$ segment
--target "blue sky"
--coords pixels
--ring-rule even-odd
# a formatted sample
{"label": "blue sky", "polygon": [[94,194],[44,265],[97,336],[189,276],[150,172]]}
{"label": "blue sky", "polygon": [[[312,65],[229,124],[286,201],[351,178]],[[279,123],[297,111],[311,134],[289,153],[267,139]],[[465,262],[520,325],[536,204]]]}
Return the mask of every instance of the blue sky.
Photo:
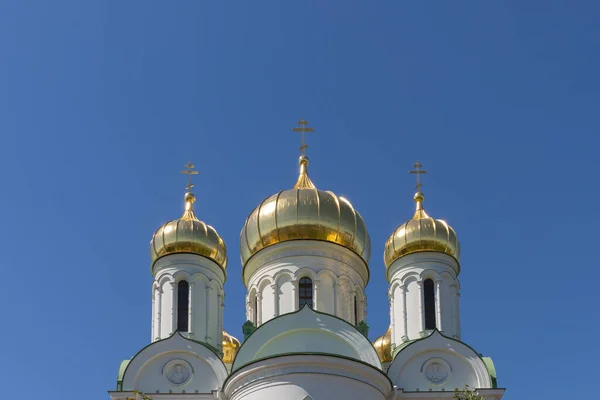
{"label": "blue sky", "polygon": [[225,328],[240,338],[244,314],[238,235],[247,214],[266,196],[295,184],[300,138],[290,130],[304,116],[317,131],[308,137],[311,178],[318,187],[346,196],[364,216],[373,241],[367,315],[373,338],[385,331],[389,322],[382,252],[387,235],[412,215],[414,178],[407,173],[416,159],[430,172],[424,178],[425,207],[431,216],[446,219],[457,231],[462,244],[461,305],[463,340],[496,361],[500,386],[508,388],[505,399],[578,397],[588,392],[597,372],[598,292],[597,229],[600,213],[598,114],[600,86],[600,6],[595,1],[463,1],[459,2],[265,1],[213,2],[203,1],[10,1],[0,3],[0,176],[3,190],[0,199],[3,287],[0,296],[3,321],[0,333],[0,376],[4,377],[3,397],[108,399],[107,390],[113,390],[119,361],[133,355],[150,341],[150,286],[148,243],[156,227],[181,214],[185,180],[178,172],[189,159],[201,170],[196,182],[197,216],[216,227],[228,245],[230,262],[226,289]]}

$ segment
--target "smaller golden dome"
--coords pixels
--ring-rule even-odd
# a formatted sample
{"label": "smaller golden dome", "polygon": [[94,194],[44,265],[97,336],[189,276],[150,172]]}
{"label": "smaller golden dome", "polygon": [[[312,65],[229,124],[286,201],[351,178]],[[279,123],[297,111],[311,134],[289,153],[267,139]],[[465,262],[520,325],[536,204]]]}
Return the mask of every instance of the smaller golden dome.
{"label": "smaller golden dome", "polygon": [[385,334],[377,338],[373,343],[373,345],[378,355],[381,362],[384,363],[392,361],[392,353],[391,344],[392,346],[391,337],[391,325]]}
{"label": "smaller golden dome", "polygon": [[181,218],[167,222],[156,230],[150,243],[150,249],[152,268],[157,260],[162,257],[170,254],[181,253],[191,253],[203,256],[215,262],[225,271],[227,263],[227,256],[225,243],[214,228],[201,221],[196,217],[193,206],[196,199],[195,195],[188,191],[185,195],[185,211]]}
{"label": "smaller golden dome", "polygon": [[223,330],[223,337],[222,341],[223,349],[223,355],[222,359],[224,363],[232,363],[241,345],[240,341]]}
{"label": "smaller golden dome", "polygon": [[437,220],[429,217],[423,208],[423,204],[424,196],[420,191],[415,194],[414,199],[416,206],[416,210],[412,219],[401,225],[391,234],[386,243],[384,254],[384,261],[387,269],[399,258],[408,254],[427,251],[444,253],[453,257],[458,261],[460,254],[460,245],[456,233],[452,227],[442,220]]}

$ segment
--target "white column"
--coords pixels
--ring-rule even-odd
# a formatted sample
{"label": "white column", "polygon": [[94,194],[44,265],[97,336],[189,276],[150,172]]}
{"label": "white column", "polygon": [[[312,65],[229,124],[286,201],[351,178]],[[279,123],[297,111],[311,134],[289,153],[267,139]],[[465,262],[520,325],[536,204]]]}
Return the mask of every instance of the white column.
{"label": "white column", "polygon": [[420,317],[419,320],[420,321],[419,332],[420,333],[425,331],[425,319],[424,304],[424,300],[423,281],[419,281],[418,283],[417,281],[418,287],[418,301]]}
{"label": "white column", "polygon": [[441,298],[441,288],[442,280],[436,280],[435,283],[436,292],[435,296],[436,318],[436,325],[437,329],[441,332],[443,332],[442,325],[442,314],[441,309],[442,305]]}
{"label": "white column", "polygon": [[341,314],[341,307],[339,299],[341,296],[340,297],[341,286],[337,281],[334,285],[333,298],[334,296],[334,315],[340,318],[342,317]]}
{"label": "white column", "polygon": [[391,337],[392,347],[394,346],[395,342],[395,335],[397,334],[395,324],[395,305],[393,292],[392,292],[388,294],[388,302],[390,310],[390,326],[392,334]]}
{"label": "white column", "polygon": [[408,341],[408,320],[407,316],[406,297],[406,286],[404,285],[399,286],[401,293],[400,299],[401,303],[401,312],[402,318],[401,325],[402,327],[400,339],[404,342]]}
{"label": "white column", "polygon": [[262,294],[261,292],[257,292],[256,296],[257,298],[257,311],[256,309],[257,315],[257,326],[260,326],[262,323]]}
{"label": "white column", "polygon": [[246,316],[247,320],[252,321],[254,321],[252,308],[251,299],[250,295],[247,296],[246,307]]}
{"label": "white column", "polygon": [[456,303],[456,307],[457,313],[455,321],[456,321],[457,328],[455,334],[459,340],[461,336],[460,319],[460,302],[459,304],[460,296],[460,291],[458,285],[457,285],[455,301]]}
{"label": "white column", "polygon": [[205,341],[209,343],[210,343],[211,337],[209,336],[210,332],[210,317],[211,311],[210,313],[211,307],[211,292],[213,289],[211,286],[207,285],[206,288],[206,328],[205,333],[206,331]]}
{"label": "white column", "polygon": [[277,317],[279,314],[279,291],[277,285],[278,284],[272,284],[271,286],[273,293],[273,299],[274,303],[273,308],[273,318]]}
{"label": "white column", "polygon": [[152,318],[151,325],[151,342],[154,341],[155,336],[156,318],[156,307],[155,300],[156,290],[153,284],[152,288],[151,299],[151,320]]}
{"label": "white column", "polygon": [[172,287],[171,316],[171,324],[172,322],[171,330],[170,334],[171,333],[175,332],[177,329],[177,303],[178,297],[177,282],[173,281],[170,282],[170,283]]}
{"label": "white column", "polygon": [[313,283],[313,308],[314,310],[318,310],[318,300],[319,284],[319,280],[314,280]]}
{"label": "white column", "polygon": [[[222,325],[223,327],[222,320],[223,315],[224,297],[224,293],[218,290],[217,301],[217,329],[215,341],[216,341],[216,347],[222,351]],[[220,338],[221,336],[221,340],[217,340]]]}
{"label": "white column", "polygon": [[364,320],[366,321],[367,316],[366,309],[367,311],[366,295],[364,292],[361,300],[359,310],[359,314],[360,322]]}
{"label": "white column", "polygon": [[193,323],[195,322],[193,317],[194,307],[193,308],[194,302],[194,289],[195,283],[196,282],[192,281],[188,283],[189,287],[188,292],[189,292],[188,299],[188,332],[189,336],[193,336],[194,335],[193,328]]}
{"label": "white column", "polygon": [[158,297],[157,300],[157,318],[156,325],[157,325],[155,337],[153,340],[155,341],[160,339],[161,337],[161,333],[162,311],[162,296],[163,292],[161,287],[159,286],[157,287],[156,288],[156,292]]}
{"label": "white column", "polygon": [[295,310],[295,311],[299,309],[298,287],[298,281],[293,281],[292,284],[292,292],[293,300],[292,298],[293,310]]}

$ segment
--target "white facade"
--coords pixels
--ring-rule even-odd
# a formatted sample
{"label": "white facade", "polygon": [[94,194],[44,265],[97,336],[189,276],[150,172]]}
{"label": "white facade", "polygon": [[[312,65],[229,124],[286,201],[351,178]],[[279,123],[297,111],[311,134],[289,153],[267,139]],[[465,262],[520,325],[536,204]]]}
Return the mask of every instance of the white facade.
{"label": "white facade", "polygon": [[188,300],[188,332],[180,332],[185,336],[208,344],[220,350],[222,349],[222,333],[224,298],[223,286],[226,278],[224,272],[216,263],[202,256],[186,253],[167,255],[157,260],[153,267],[154,281],[152,287],[152,341],[168,338],[177,330],[178,306],[178,283],[183,280],[189,284]]}
{"label": "white facade", "polygon": [[392,340],[393,345],[398,346],[406,342],[424,337],[430,333],[432,329],[426,329],[425,319],[424,282],[428,279],[433,281],[435,305],[435,328],[446,336],[460,339],[460,314],[459,307],[460,285],[457,277],[459,270],[459,264],[454,258],[443,253],[433,252],[419,252],[406,255],[395,261],[388,269],[390,309]]}
{"label": "white facade", "polygon": [[246,301],[246,318],[259,326],[273,318],[299,309],[298,285],[301,278],[310,278],[313,285],[313,309],[339,317],[353,324],[366,320],[366,303],[365,288],[369,278],[369,271],[363,260],[353,252],[339,245],[323,241],[301,240],[279,243],[264,249],[250,259],[244,269],[243,278],[248,290]]}
{"label": "white facade", "polygon": [[[333,395],[345,400],[453,399],[454,389],[469,385],[490,400],[500,400],[505,389],[497,389],[495,368],[492,362],[461,341],[459,301],[459,262],[454,258],[442,252],[426,251],[405,255],[394,261],[388,269],[391,333],[384,365],[372,344],[356,325],[367,318],[365,290],[371,274],[365,260],[346,247],[330,242],[314,240],[288,240],[261,249],[248,260],[242,271],[242,278],[247,288],[246,311],[248,334],[232,363],[223,364],[223,319],[225,271],[217,263],[197,254],[180,253],[165,255],[153,264],[151,343],[120,365],[116,390],[109,392],[112,400],[146,399],[193,400],[330,400]],[[309,280],[310,307],[302,306],[300,296],[301,280]],[[186,328],[177,331],[182,320]]]}

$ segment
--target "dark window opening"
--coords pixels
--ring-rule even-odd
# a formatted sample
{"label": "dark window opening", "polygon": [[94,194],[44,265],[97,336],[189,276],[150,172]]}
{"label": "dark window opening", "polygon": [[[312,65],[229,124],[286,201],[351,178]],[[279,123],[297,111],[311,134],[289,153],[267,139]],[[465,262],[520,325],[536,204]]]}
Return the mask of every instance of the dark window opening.
{"label": "dark window opening", "polygon": [[306,304],[313,308],[313,293],[312,280],[309,278],[301,278],[299,282],[299,308],[302,308]]}
{"label": "dark window opening", "polygon": [[178,284],[178,293],[177,316],[177,330],[181,332],[188,332],[188,324],[189,302],[189,285],[187,281],[180,281]]}
{"label": "dark window opening", "polygon": [[356,326],[359,323],[358,318],[358,312],[357,299],[355,295],[354,298],[354,322]]}
{"label": "dark window opening", "polygon": [[430,279],[426,279],[424,282],[424,301],[425,323],[425,330],[432,330],[436,328],[435,305],[434,282]]}
{"label": "dark window opening", "polygon": [[253,321],[255,328],[257,325],[258,305],[258,297],[255,295],[253,299]]}

